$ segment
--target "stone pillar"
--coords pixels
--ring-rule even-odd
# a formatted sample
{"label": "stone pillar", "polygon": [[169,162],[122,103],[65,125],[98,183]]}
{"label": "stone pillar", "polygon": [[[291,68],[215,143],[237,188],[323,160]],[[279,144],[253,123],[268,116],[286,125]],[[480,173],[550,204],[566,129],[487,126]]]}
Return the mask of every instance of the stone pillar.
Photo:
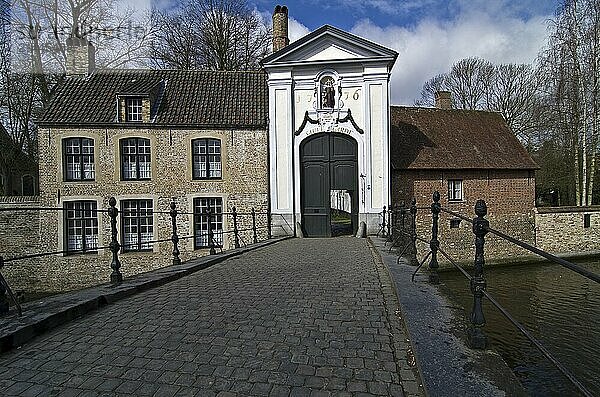
{"label": "stone pillar", "polygon": [[288,8],[285,6],[276,5],[272,18],[273,24],[273,53],[283,48],[289,44],[288,29]]}

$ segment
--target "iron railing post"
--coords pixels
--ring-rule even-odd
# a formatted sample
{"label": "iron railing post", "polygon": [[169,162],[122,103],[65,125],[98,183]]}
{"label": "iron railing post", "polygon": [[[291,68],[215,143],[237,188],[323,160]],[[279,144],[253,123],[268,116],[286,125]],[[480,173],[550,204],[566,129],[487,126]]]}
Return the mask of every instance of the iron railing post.
{"label": "iron railing post", "polygon": [[405,216],[406,212],[405,203],[403,202],[402,201],[400,205],[400,210],[401,222],[400,229],[403,231],[401,232],[405,232]]}
{"label": "iron railing post", "polygon": [[477,215],[473,220],[473,232],[475,235],[475,250],[474,273],[470,283],[470,287],[473,295],[473,306],[470,318],[471,324],[468,330],[468,341],[471,348],[478,349],[485,349],[487,346],[487,338],[482,328],[485,324],[485,319],[482,306],[483,292],[486,288],[486,282],[484,276],[484,263],[485,265],[484,250],[485,236],[488,230],[489,225],[489,221],[484,218],[487,214],[487,206],[484,200],[477,200],[475,207],[475,214]]}
{"label": "iron railing post", "polygon": [[439,227],[439,215],[441,211],[440,198],[440,194],[437,190],[433,194],[433,203],[431,204],[432,220],[432,237],[430,242],[431,258],[429,265],[430,272],[429,277],[429,281],[436,284],[439,283],[439,276],[437,272],[439,265],[437,255],[440,244],[438,237]]}
{"label": "iron railing post", "polygon": [[109,201],[109,205],[108,214],[110,218],[111,234],[111,241],[109,247],[112,253],[111,267],[113,271],[110,276],[111,282],[116,283],[122,282],[123,278],[122,274],[120,271],[121,264],[118,255],[120,249],[120,245],[118,241],[118,233],[116,223],[117,225],[117,218],[119,211],[116,207],[116,200],[114,197],[110,197]]}
{"label": "iron railing post", "polygon": [[210,247],[209,254],[211,255],[215,255],[216,253],[214,242],[214,238],[212,224],[212,213],[211,208],[207,208],[205,212],[205,213],[207,217],[208,227],[208,231],[209,249]]}
{"label": "iron railing post", "polygon": [[[9,303],[8,299],[6,295],[7,294],[7,290],[2,281],[1,279],[0,282],[0,316],[8,315],[9,311]],[[0,271],[2,271],[4,264],[4,259],[1,255],[0,258]]]}
{"label": "iron railing post", "polygon": [[413,254],[412,263],[417,266],[419,262],[417,258],[417,251],[416,247],[417,237],[417,227],[416,223],[417,215],[417,207],[416,198],[412,199],[410,210],[412,222],[411,238],[412,242]]}
{"label": "iron railing post", "polygon": [[177,223],[176,219],[178,214],[176,207],[175,199],[174,197],[170,204],[170,214],[172,222],[172,235],[171,239],[173,244],[173,252],[172,250],[173,259],[172,261],[173,265],[181,265],[180,252],[178,246],[179,238],[177,232]]}
{"label": "iron railing post", "polygon": [[239,232],[237,220],[237,210],[235,206],[232,209],[233,226],[234,238],[234,248],[240,248]]}
{"label": "iron railing post", "polygon": [[388,209],[388,218],[387,229],[388,241],[393,241],[392,238],[392,226],[393,218],[394,208],[390,205]]}
{"label": "iron railing post", "polygon": [[252,221],[253,240],[254,245],[255,244],[258,242],[257,234],[256,219],[256,215],[255,208],[253,208],[251,209]]}
{"label": "iron railing post", "polygon": [[384,204],[382,214],[382,221],[380,230],[382,234],[382,237],[386,237],[386,207]]}

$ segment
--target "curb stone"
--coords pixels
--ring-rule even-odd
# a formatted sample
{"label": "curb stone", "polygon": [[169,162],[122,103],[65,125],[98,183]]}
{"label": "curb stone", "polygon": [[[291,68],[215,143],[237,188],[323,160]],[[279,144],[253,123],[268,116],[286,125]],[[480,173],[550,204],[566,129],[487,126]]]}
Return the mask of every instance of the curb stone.
{"label": "curb stone", "polygon": [[386,311],[386,315],[392,332],[390,336],[393,342],[394,355],[398,370],[399,378],[399,383],[402,387],[404,396],[413,397],[422,397],[428,395],[423,383],[419,367],[414,355],[414,349],[408,336],[408,332],[404,323],[402,314],[396,293],[397,289],[395,284],[387,268],[384,264],[378,251],[370,237],[366,239],[377,271],[384,300],[384,304]]}

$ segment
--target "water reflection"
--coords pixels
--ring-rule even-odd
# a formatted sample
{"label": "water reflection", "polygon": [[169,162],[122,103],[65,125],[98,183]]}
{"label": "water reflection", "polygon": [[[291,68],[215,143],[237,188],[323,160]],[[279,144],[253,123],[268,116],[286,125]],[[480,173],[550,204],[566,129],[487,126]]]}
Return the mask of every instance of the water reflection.
{"label": "water reflection", "polygon": [[[553,264],[539,264],[486,270],[488,290],[516,319],[526,326],[558,360],[564,364],[595,396],[600,394],[600,285],[590,281],[574,272]],[[487,323],[485,329],[493,346],[506,360],[532,396],[563,396],[578,395],[577,391],[559,371],[488,302],[484,301],[484,311]],[[442,288],[452,300],[470,311],[473,301],[465,278],[457,272],[441,274]],[[600,262],[579,263],[595,273],[600,273]]]}

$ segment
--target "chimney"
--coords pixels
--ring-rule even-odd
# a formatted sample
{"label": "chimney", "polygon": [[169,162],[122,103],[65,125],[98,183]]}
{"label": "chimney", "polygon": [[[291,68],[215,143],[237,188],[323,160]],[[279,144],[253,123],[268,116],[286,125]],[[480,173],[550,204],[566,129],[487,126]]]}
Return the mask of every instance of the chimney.
{"label": "chimney", "polygon": [[435,96],[435,107],[439,109],[452,109],[452,99],[451,92],[449,91],[436,91]]}
{"label": "chimney", "polygon": [[67,52],[66,73],[67,77],[85,77],[93,72],[95,68],[95,47],[85,38],[71,37],[66,39]]}
{"label": "chimney", "polygon": [[289,44],[288,29],[288,8],[285,6],[276,5],[272,18],[273,24],[273,52],[276,52]]}

